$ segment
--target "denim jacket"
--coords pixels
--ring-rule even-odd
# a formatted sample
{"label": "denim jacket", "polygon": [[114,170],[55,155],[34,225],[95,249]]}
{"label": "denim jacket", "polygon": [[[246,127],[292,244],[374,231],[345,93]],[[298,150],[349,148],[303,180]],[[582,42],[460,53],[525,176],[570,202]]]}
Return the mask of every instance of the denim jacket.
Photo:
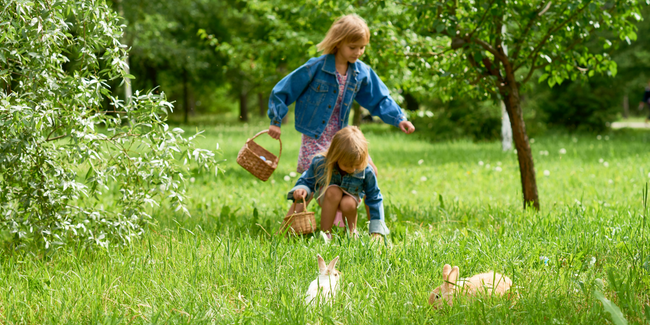
{"label": "denim jacket", "polygon": [[[387,235],[389,232],[384,219],[383,198],[377,183],[376,176],[371,166],[367,166],[364,170],[353,174],[348,174],[342,175],[338,168],[334,168],[329,186],[330,185],[337,185],[343,190],[359,198],[366,197],[365,204],[369,207],[370,215],[370,219],[369,232]],[[293,193],[298,189],[303,189],[307,191],[307,198],[313,193],[322,193],[322,187],[315,183],[319,176],[324,172],[325,168],[320,168],[326,161],[325,157],[321,155],[317,155],[313,159],[308,170],[303,173],[287,196],[288,200],[293,200]]]}
{"label": "denim jacket", "polygon": [[[273,89],[269,99],[268,115],[271,120],[271,125],[281,127],[281,121],[288,112],[288,106],[295,102],[295,126],[296,130],[310,137],[318,139],[325,129],[332,113],[337,100],[339,89],[336,76],[335,55],[327,54],[310,60],[278,82]],[[369,110],[372,115],[380,117],[385,123],[398,126],[400,122],[406,120],[404,113],[394,100],[390,97],[388,89],[371,68],[361,61],[357,60],[354,64],[348,64],[347,79],[344,96],[341,106],[340,115],[340,128],[348,125],[350,109],[355,99],[361,106]]]}

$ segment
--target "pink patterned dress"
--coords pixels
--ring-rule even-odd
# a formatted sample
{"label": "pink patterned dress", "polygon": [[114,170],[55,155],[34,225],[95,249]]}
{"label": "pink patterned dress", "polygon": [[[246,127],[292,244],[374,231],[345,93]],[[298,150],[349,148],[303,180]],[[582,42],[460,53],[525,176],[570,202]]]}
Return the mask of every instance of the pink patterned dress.
{"label": "pink patterned dress", "polygon": [[302,173],[308,169],[314,156],[319,153],[327,151],[335,134],[340,130],[340,119],[341,105],[345,91],[345,87],[347,79],[347,75],[345,76],[340,75],[337,70],[336,75],[339,86],[339,90],[337,100],[333,112],[325,129],[321,136],[317,139],[312,138],[303,134],[302,137],[302,144],[299,153],[297,169],[297,173]]}

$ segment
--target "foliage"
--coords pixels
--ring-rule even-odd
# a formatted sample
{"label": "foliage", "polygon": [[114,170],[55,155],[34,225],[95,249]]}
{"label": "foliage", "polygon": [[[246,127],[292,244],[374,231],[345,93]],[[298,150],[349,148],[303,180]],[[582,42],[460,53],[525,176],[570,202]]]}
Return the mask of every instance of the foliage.
{"label": "foliage", "polygon": [[224,1],[192,0],[169,0],[153,1],[131,0],[114,0],[114,10],[123,12],[126,26],[123,42],[130,47],[129,58],[132,73],[137,77],[132,84],[138,89],[151,89],[160,86],[171,98],[183,103],[182,107],[192,110],[198,100],[204,106],[214,105],[218,100],[210,97],[216,87],[222,86],[225,82],[225,66],[228,61],[223,56],[216,53],[201,40],[197,33],[202,28],[220,37],[229,31],[225,26],[227,21],[222,14],[228,7]]}
{"label": "foliage", "polygon": [[603,131],[617,118],[621,104],[618,100],[619,96],[618,90],[612,79],[594,77],[586,82],[566,82],[547,90],[541,95],[537,105],[543,111],[546,123],[550,126],[565,128],[569,130],[588,131],[594,132]]}
{"label": "foliage", "polygon": [[[541,214],[519,209],[517,159],[513,153],[503,153],[497,142],[474,143],[466,140],[432,143],[394,132],[382,133],[377,125],[363,125],[386,201],[386,218],[392,233],[386,246],[371,243],[364,230],[359,241],[338,237],[326,246],[319,237],[284,239],[273,236],[289,206],[286,196],[297,176],[291,177],[299,151],[300,134],[290,127],[283,131],[283,152],[280,164],[268,182],[260,182],[233,161],[242,143],[267,123],[211,127],[197,144],[204,149],[222,143],[226,177],[197,176],[188,191],[189,216],[167,209],[153,212],[158,224],[128,247],[92,250],[69,247],[51,252],[45,258],[22,253],[5,254],[0,262],[0,323],[183,323],[200,324],[225,323],[332,323],[355,324],[405,323],[422,324],[549,324],[600,324],[613,321],[608,311],[615,304],[630,324],[645,324],[650,317],[650,261],[647,257],[649,225],[642,229],[642,190],[648,178],[650,133],[620,132],[607,133],[599,140],[593,135],[554,134],[536,138],[532,145],[538,168],[551,172],[539,180],[546,207]],[[441,268],[446,262],[460,267],[462,277],[493,269],[512,277],[517,291],[516,304],[500,298],[479,299],[436,312],[425,302],[432,289],[442,283]],[[317,274],[316,253],[328,259],[340,255],[343,278],[340,295],[333,306],[306,308],[302,295]],[[278,151],[278,142],[262,135],[258,142],[273,152]],[[360,228],[367,231],[365,209],[360,207]],[[597,291],[609,301],[607,307],[598,299]],[[102,197],[102,204],[112,204],[112,197]],[[318,214],[322,210],[313,203],[309,207]]]}
{"label": "foliage", "polygon": [[[144,204],[157,205],[167,195],[176,210],[187,211],[185,204],[185,176],[190,168],[176,163],[176,157],[194,160],[200,168],[215,169],[214,154],[209,150],[196,148],[192,141],[195,136],[184,138],[182,129],[171,130],[165,123],[165,116],[173,107],[162,95],[137,92],[129,104],[119,100],[111,92],[107,82],[133,77],[125,73],[127,49],[121,42],[122,27],[116,14],[102,1],[9,1],[0,14],[2,29],[0,48],[1,78],[0,107],[0,232],[16,246],[32,241],[47,248],[71,240],[81,240],[105,246],[112,242],[127,242],[143,232],[142,225],[151,219]],[[114,196],[113,202],[105,208],[96,204],[102,196]],[[111,102],[110,112],[101,107],[104,100]],[[64,70],[63,66],[70,63],[73,68]]]}
{"label": "foliage", "polygon": [[497,106],[491,101],[483,101],[481,102],[469,99],[456,99],[448,102],[435,101],[430,103],[425,103],[427,107],[432,107],[428,110],[409,114],[409,120],[413,122],[418,131],[416,135],[435,141],[442,141],[461,138],[468,138],[475,141],[484,140],[494,140],[500,138],[501,126],[501,112]]}

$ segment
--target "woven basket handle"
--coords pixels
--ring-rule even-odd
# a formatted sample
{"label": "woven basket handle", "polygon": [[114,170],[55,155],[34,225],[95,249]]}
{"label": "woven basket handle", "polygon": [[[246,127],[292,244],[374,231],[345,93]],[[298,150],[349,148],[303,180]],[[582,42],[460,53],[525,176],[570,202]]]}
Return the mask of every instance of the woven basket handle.
{"label": "woven basket handle", "polygon": [[[279,234],[288,223],[289,225],[289,223],[297,213],[296,213],[294,209],[294,213],[287,217],[285,222],[283,222],[283,227],[282,227],[274,234]],[[304,196],[303,199],[302,197],[304,207],[305,207],[302,213],[307,212],[307,206],[306,201]]]}
{"label": "woven basket handle", "polygon": [[[260,135],[266,133],[268,133],[269,130],[267,129],[268,130],[263,130],[254,135],[254,136],[246,142],[251,141],[258,137]],[[282,143],[281,139],[278,139],[278,140],[280,144],[280,148],[278,156],[278,160],[279,162],[282,152]]]}

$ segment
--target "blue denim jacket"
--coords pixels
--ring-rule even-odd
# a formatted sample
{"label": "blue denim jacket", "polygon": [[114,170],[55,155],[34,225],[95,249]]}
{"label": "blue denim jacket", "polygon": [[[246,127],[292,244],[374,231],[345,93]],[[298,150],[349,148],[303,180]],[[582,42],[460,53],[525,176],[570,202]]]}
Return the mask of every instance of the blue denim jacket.
{"label": "blue denim jacket", "polygon": [[[370,215],[370,219],[369,232],[387,235],[389,231],[385,223],[383,204],[383,198],[377,183],[376,176],[371,166],[367,166],[364,170],[353,174],[348,174],[342,175],[338,169],[334,169],[332,175],[331,180],[329,185],[337,185],[343,190],[359,198],[366,197],[365,204],[369,207]],[[308,170],[303,173],[287,196],[288,200],[293,200],[293,192],[298,189],[303,189],[307,191],[307,198],[313,193],[320,193],[323,189],[315,182],[325,170],[325,168],[319,168],[325,163],[326,159],[323,155],[317,155],[313,159]]]}
{"label": "blue denim jacket", "polygon": [[[335,106],[339,91],[338,82],[336,77],[335,56],[330,53],[310,60],[281,80],[273,89],[269,99],[268,115],[271,120],[271,125],[281,126],[281,121],[288,112],[288,106],[295,102],[295,127],[297,131],[316,139],[322,134],[326,127]],[[390,97],[388,89],[371,68],[361,61],[357,60],[354,64],[348,64],[347,80],[340,112],[340,128],[348,125],[349,115],[353,100],[357,101],[361,106],[369,110],[372,115],[380,117],[385,123],[398,126],[400,122],[406,120],[404,113],[394,100]]]}

